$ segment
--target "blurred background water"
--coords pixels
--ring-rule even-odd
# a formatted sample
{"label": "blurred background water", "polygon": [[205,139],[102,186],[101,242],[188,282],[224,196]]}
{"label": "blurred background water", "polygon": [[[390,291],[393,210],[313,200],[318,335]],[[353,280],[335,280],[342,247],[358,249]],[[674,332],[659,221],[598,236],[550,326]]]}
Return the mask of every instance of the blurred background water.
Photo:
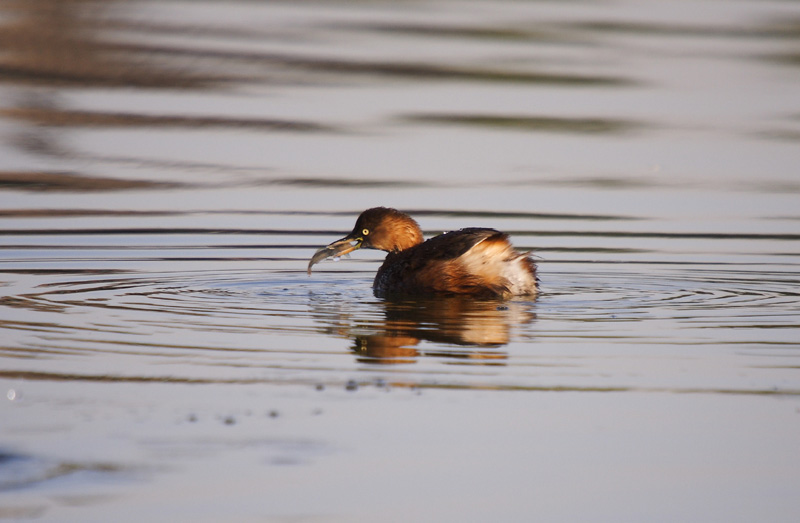
{"label": "blurred background water", "polygon": [[[295,521],[446,520],[669,521],[677,520],[794,521],[800,509],[800,39],[800,4],[789,1],[518,1],[340,2],[8,0],[0,3],[0,477],[0,518],[62,521],[221,520]],[[467,226],[493,227],[510,233],[516,246],[537,255],[543,293],[538,299],[501,302],[440,299],[394,302],[374,298],[370,285],[383,253],[367,250],[304,272],[313,251],[348,232],[360,211],[381,204],[412,213],[428,236]]]}

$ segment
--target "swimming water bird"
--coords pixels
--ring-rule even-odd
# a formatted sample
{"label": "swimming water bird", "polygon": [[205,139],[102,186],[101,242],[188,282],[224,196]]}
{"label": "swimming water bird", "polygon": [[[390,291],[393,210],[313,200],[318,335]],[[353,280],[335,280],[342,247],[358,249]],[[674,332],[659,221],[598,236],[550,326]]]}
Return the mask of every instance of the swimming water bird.
{"label": "swimming water bird", "polygon": [[513,248],[506,234],[490,228],[467,228],[442,234],[424,241],[422,232],[416,221],[406,214],[391,208],[377,207],[366,210],[358,217],[354,229],[346,236],[318,250],[311,259],[308,266],[309,275],[314,264],[331,257],[339,257],[361,248],[380,249],[388,253],[374,280],[373,287],[376,296],[445,294],[484,297],[536,296],[539,290],[535,263],[528,253],[520,253]]}

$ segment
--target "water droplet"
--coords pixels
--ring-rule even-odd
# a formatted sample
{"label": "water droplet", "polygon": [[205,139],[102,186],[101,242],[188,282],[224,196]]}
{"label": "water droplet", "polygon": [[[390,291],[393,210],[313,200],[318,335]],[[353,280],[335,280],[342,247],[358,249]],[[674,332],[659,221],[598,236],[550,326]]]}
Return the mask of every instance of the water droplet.
{"label": "water droplet", "polygon": [[7,397],[9,401],[13,401],[17,398],[17,394],[15,390],[16,389],[9,389],[7,393]]}

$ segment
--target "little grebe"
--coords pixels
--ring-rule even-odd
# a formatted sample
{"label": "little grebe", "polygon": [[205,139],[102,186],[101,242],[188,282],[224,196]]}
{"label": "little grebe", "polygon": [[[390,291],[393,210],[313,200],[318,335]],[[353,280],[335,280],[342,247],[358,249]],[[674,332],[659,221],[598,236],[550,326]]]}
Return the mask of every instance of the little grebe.
{"label": "little grebe", "polygon": [[328,257],[339,257],[360,248],[373,248],[389,252],[384,262],[378,271],[373,284],[374,293],[379,296],[396,295],[423,295],[436,293],[485,297],[535,296],[539,290],[535,263],[527,253],[521,253],[513,249],[506,234],[487,228],[468,228],[445,233],[424,241],[420,227],[410,216],[391,208],[378,207],[366,210],[359,216],[352,233],[318,250],[311,259],[308,266],[309,276],[313,265]]}

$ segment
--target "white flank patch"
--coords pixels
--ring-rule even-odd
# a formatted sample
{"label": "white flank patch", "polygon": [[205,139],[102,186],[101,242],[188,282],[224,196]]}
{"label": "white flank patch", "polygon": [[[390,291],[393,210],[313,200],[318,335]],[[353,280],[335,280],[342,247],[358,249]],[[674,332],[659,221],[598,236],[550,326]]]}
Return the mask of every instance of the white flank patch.
{"label": "white flank patch", "polygon": [[479,275],[492,282],[504,283],[513,295],[536,294],[536,283],[535,278],[528,270],[526,264],[527,254],[515,251],[507,241],[500,242],[496,241],[487,242],[481,240],[459,258],[468,272]]}

